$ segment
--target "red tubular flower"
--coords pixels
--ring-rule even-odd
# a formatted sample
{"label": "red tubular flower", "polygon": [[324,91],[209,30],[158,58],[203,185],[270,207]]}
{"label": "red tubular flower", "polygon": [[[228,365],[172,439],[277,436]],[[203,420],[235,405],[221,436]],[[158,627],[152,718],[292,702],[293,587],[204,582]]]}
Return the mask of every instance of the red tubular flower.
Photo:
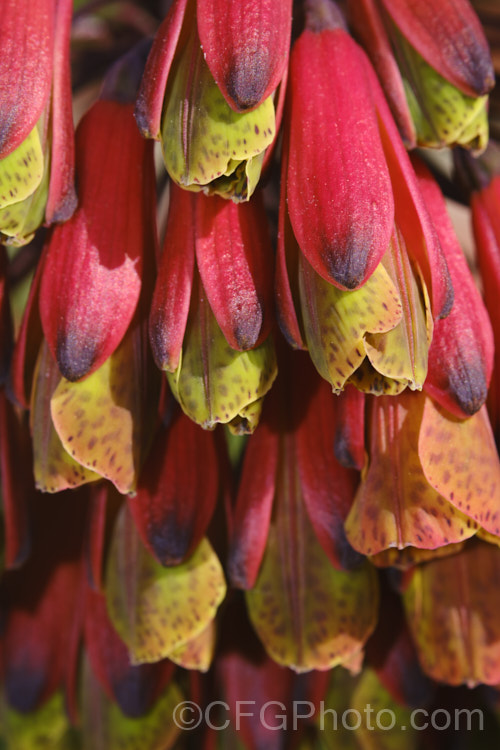
{"label": "red tubular flower", "polygon": [[406,145],[412,149],[417,144],[435,146],[460,144],[467,147],[482,148],[486,145],[488,127],[484,97],[494,85],[494,72],[487,42],[479,21],[468,0],[446,0],[437,6],[427,0],[423,2],[395,0],[356,0],[348,5],[355,32],[368,52],[383,85],[384,91]]}
{"label": "red tubular flower", "polygon": [[494,345],[492,328],[486,309],[469,270],[450,221],[441,191],[429,172],[420,160],[413,158],[413,164],[419,180],[419,186],[436,229],[446,258],[453,285],[457,292],[450,314],[442,320],[436,321],[429,356],[429,368],[425,386],[430,395],[449,411],[460,418],[470,416],[480,409],[486,399],[492,373]]}
{"label": "red tubular flower", "polygon": [[[283,492],[291,491],[288,483],[296,482],[295,491],[301,500],[320,543],[333,565],[339,568],[349,565],[356,557],[344,538],[343,521],[348,512],[355,488],[355,473],[339,465],[334,457],[333,450],[337,422],[336,403],[326,383],[317,377],[305,355],[294,355],[301,358],[293,364],[293,374],[288,371],[289,383],[282,376],[268,398],[262,423],[247,448],[234,519],[234,530],[230,554],[229,571],[233,583],[243,588],[251,588],[254,584],[263,557],[274,502],[279,503]],[[300,413],[293,417],[300,403]],[[291,358],[286,364],[292,365]]]}
{"label": "red tubular flower", "polygon": [[[234,1],[221,4],[212,0],[175,0],[158,32],[148,59],[136,106],[136,119],[144,136],[161,140],[165,165],[172,179],[185,189],[219,195],[237,202],[248,200],[256,187],[264,160],[269,154],[279,126],[284,86],[277,97],[274,91],[286,78],[291,19],[291,2],[244,4]],[[223,29],[215,19],[223,4],[226,21]]]}
{"label": "red tubular flower", "polygon": [[488,406],[494,430],[498,437],[500,426],[500,386],[499,382],[500,364],[500,318],[498,301],[500,292],[500,223],[499,219],[500,199],[500,176],[494,176],[489,185],[473,193],[471,197],[471,203],[473,226],[486,306],[492,322],[495,341],[494,374],[488,396]]}
{"label": "red tubular flower", "polygon": [[[74,211],[76,204],[73,180],[74,174],[74,153],[69,54],[69,42],[72,14],[72,0],[42,0],[35,5],[27,0],[7,0],[2,6],[2,33],[0,43],[0,168],[2,174],[0,209],[0,230],[15,243],[26,242],[40,224],[66,220]],[[2,160],[16,158],[17,153],[20,160],[16,168],[16,176],[20,182],[11,182],[12,169],[2,169]],[[17,201],[15,195],[22,181],[26,187],[21,198]],[[20,151],[30,138],[29,154]]]}
{"label": "red tubular flower", "polygon": [[[272,322],[272,253],[265,214],[259,195],[246,204],[235,204],[217,197],[191,194],[172,185],[167,231],[150,316],[150,341],[158,367],[167,371],[170,384],[184,411],[201,425],[211,428],[218,422],[230,422],[265,394],[274,378],[274,355],[269,334]],[[242,420],[255,426],[256,415]],[[256,351],[250,363],[248,350]]]}
{"label": "red tubular flower", "polygon": [[285,180],[290,220],[300,248],[313,268],[325,279],[340,288],[354,289],[364,284],[379,263],[389,244],[394,220],[394,208],[390,179],[382,147],[369,83],[364,68],[363,53],[343,28],[334,25],[336,17],[318,25],[316,18],[323,4],[331,14],[331,6],[320,0],[314,3],[308,17],[308,26],[292,48],[289,89],[290,97],[285,126],[288,131],[286,144],[288,164]]}
{"label": "red tubular flower", "polygon": [[52,353],[65,379],[76,381],[97,370],[118,346],[132,319],[139,298],[144,252],[155,253],[151,244],[155,226],[154,205],[154,178],[152,146],[141,138],[135,126],[131,105],[99,100],[81,121],[77,134],[77,164],[79,176],[80,207],[70,221],[56,228],[50,238],[45,256],[40,291],[40,309],[43,328]]}

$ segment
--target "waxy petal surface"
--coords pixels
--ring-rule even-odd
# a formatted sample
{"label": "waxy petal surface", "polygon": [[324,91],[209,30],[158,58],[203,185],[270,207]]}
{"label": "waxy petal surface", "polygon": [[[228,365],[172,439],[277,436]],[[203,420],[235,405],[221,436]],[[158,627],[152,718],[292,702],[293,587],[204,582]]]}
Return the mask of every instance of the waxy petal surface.
{"label": "waxy petal surface", "polygon": [[51,162],[50,183],[45,212],[45,220],[48,224],[69,219],[76,207],[77,203],[74,182],[75,152],[72,101],[70,57],[70,39],[73,14],[73,0],[57,0],[57,17],[54,34],[54,67],[52,87],[50,130]]}
{"label": "waxy petal surface", "polygon": [[80,207],[70,220],[54,229],[45,258],[40,291],[40,311],[44,332],[63,376],[72,381],[79,380],[97,369],[118,346],[134,314],[141,286],[142,260],[148,241],[148,224],[154,223],[153,206],[149,202],[149,184],[154,172],[150,145],[138,134],[130,106],[102,100],[96,103],[81,122],[77,132],[77,161]]}
{"label": "waxy petal surface", "polygon": [[461,418],[470,416],[479,410],[485,401],[492,376],[494,344],[492,327],[485,307],[462,252],[449,217],[441,191],[423,163],[414,158],[413,162],[419,181],[419,186],[432,219],[436,227],[447,262],[454,288],[461,291],[456,296],[452,310],[447,318],[436,322],[433,341],[429,353],[429,371],[425,386],[430,395],[449,411]]}
{"label": "waxy petal surface", "polygon": [[427,480],[419,460],[419,436],[425,399],[424,395],[405,393],[397,397],[380,397],[372,400],[370,419],[370,441],[369,464],[345,524],[347,538],[355,549],[366,555],[373,555],[392,547],[402,549],[408,546],[431,549],[466,539],[476,532],[477,524],[446,501]]}
{"label": "waxy petal surface", "polygon": [[430,0],[380,0],[400,31],[425,60],[442,75],[463,91],[472,95],[486,94],[494,85],[494,73],[487,42],[479,20],[470,3],[465,0],[444,0],[437,5]]}
{"label": "waxy petal surface", "polygon": [[363,285],[374,271],[388,247],[394,218],[394,207],[388,170],[382,149],[373,104],[361,51],[345,31],[337,29],[314,33],[306,30],[295,44],[292,51],[290,76],[291,104],[289,114],[289,156],[286,188],[291,222],[299,245],[309,262],[324,279],[342,289],[354,289]]}
{"label": "waxy petal surface", "polygon": [[230,346],[238,350],[248,350],[263,342],[269,333],[271,322],[272,298],[272,248],[267,226],[267,219],[261,195],[257,195],[247,204],[236,204],[218,197],[206,197],[200,194],[196,201],[196,260],[204,288],[213,313]]}
{"label": "waxy petal surface", "polygon": [[213,434],[203,430],[180,411],[167,428],[161,427],[140,475],[136,494],[129,498],[129,506],[138,530],[145,545],[162,565],[178,564],[193,552],[203,538],[214,510],[219,490],[218,459]]}
{"label": "waxy petal surface", "polygon": [[333,392],[340,392],[349,378],[359,368],[366,356],[365,339],[367,333],[384,333],[397,326],[402,316],[402,305],[395,286],[381,263],[365,284],[359,290],[343,291],[322,279],[304,257],[299,260],[299,283],[302,314],[304,323],[305,337],[311,358],[318,371],[332,386]]}
{"label": "waxy petal surface", "polygon": [[[273,0],[261,0],[255,3],[242,3],[237,0],[198,0],[197,7],[198,31],[208,66],[229,105],[237,112],[255,108],[276,89],[281,79],[288,60],[292,15],[292,0],[277,2]],[[223,17],[224,23],[219,22]]]}
{"label": "waxy petal surface", "polygon": [[250,588],[254,585],[264,553],[271,515],[279,456],[279,439],[276,420],[276,398],[274,389],[269,396],[264,413],[265,417],[247,445],[234,513],[228,558],[228,574],[232,585],[246,589]]}
{"label": "waxy petal surface", "polygon": [[[159,564],[143,545],[128,509],[124,508],[117,521],[109,554],[106,581],[106,592],[108,612],[113,625],[128,648],[132,664],[158,661],[202,632],[215,616],[216,610],[225,596],[226,588],[221,566],[208,540],[204,539],[195,552],[187,561],[175,567],[166,568]],[[124,575],[128,585],[123,586]]]}
{"label": "waxy petal surface", "polygon": [[457,555],[428,563],[417,567],[403,596],[408,621],[423,670],[434,679],[453,685],[465,683],[471,688],[479,683],[494,685],[500,682],[500,643],[499,622],[497,614],[500,603],[500,549],[482,542],[467,547]]}
{"label": "waxy petal surface", "polygon": [[488,532],[500,537],[500,463],[485,406],[469,419],[459,420],[453,417],[429,397],[425,402],[420,433],[418,450],[423,469],[429,483],[445,498],[460,511],[473,519]]}
{"label": "waxy petal surface", "polygon": [[348,385],[338,397],[337,412],[338,416],[334,441],[334,450],[336,458],[343,466],[361,471],[365,463],[365,395],[352,385]]}
{"label": "waxy petal surface", "polygon": [[53,67],[52,54],[55,14],[55,0],[44,0],[34,3],[29,0],[6,0],[2,4],[2,31],[0,43],[0,79],[2,83],[0,91],[0,160],[20,145],[32,130],[40,117],[49,97],[51,84]]}

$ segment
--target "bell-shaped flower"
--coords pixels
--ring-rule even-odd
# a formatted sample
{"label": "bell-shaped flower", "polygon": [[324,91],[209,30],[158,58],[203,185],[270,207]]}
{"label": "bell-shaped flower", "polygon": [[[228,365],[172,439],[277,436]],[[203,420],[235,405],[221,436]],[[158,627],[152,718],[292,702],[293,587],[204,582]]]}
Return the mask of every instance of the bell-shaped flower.
{"label": "bell-shaped flower", "polygon": [[9,244],[23,244],[31,240],[34,232],[40,225],[68,219],[76,207],[73,179],[74,167],[74,151],[69,56],[69,39],[72,15],[72,0],[42,0],[34,4],[26,0],[7,0],[2,6],[2,32],[0,39],[0,235]]}
{"label": "bell-shaped flower", "polygon": [[219,198],[191,194],[172,185],[166,234],[150,316],[150,340],[156,362],[165,371],[171,388],[186,414],[204,427],[211,429],[218,423],[227,423],[237,431],[252,431],[257,424],[262,398],[271,386],[276,374],[274,347],[270,333],[272,321],[272,254],[264,209],[258,195],[249,204],[235,204]]}
{"label": "bell-shaped flower", "polygon": [[438,4],[401,0],[354,0],[348,5],[355,32],[370,56],[379,76],[402,136],[407,146],[412,148],[416,145],[439,147],[458,144],[476,151],[484,150],[488,140],[487,95],[494,85],[494,73],[487,41],[478,19],[468,0],[445,0]]}
{"label": "bell-shaped flower", "polygon": [[333,446],[337,423],[336,400],[325,382],[318,377],[305,355],[288,353],[282,362],[278,383],[266,400],[262,423],[249,441],[245,456],[240,487],[233,517],[228,569],[233,584],[245,589],[250,620],[270,656],[279,663],[300,671],[315,669],[324,670],[357,657],[375,624],[377,585],[372,568],[355,554],[346,540],[343,525],[355,488],[356,474],[335,461]]}
{"label": "bell-shaped flower", "polygon": [[367,455],[360,485],[345,524],[346,535],[353,548],[373,558],[379,564],[403,566],[434,557],[453,553],[465,539],[486,533],[500,543],[500,507],[498,500],[500,485],[500,464],[485,406],[468,419],[457,419],[425,393],[411,393],[407,391],[395,397],[371,398],[367,415]]}
{"label": "bell-shaped flower", "polygon": [[138,125],[145,136],[161,140],[165,165],[172,179],[183,188],[231,198],[236,202],[248,200],[257,186],[266,151],[274,140],[277,129],[275,105],[281,110],[275,93],[286,72],[291,24],[291,1],[255,7],[235,1],[224,3],[225,22],[222,29],[217,16],[220,4],[215,0],[175,0],[156,37],[147,63],[136,109]]}
{"label": "bell-shaped flower", "polygon": [[[308,348],[316,367],[338,393],[348,381],[370,393],[399,393],[403,388],[422,389],[427,372],[428,350],[432,336],[433,320],[448,315],[453,301],[453,291],[443,251],[423,199],[412,167],[373,70],[362,51],[342,28],[326,29],[321,25],[318,31],[306,30],[293,49],[290,84],[291,105],[287,114],[294,118],[295,104],[302,106],[295,84],[294,58],[299,44],[307,42],[310,60],[326,42],[331,53],[355,61],[357,73],[367,88],[357,87],[356,97],[363,96],[353,123],[352,88],[346,82],[342,100],[345,108],[336,113],[335,138],[325,132],[314,148],[322,154],[313,171],[302,161],[300,133],[293,120],[286,122],[283,154],[277,265],[277,291],[280,323],[288,340],[296,347]],[[359,143],[366,143],[361,133],[350,142],[355,128],[367,129],[367,120],[373,128],[370,155],[363,155]],[[387,213],[374,211],[357,212],[368,194],[386,205]],[[319,106],[328,101],[329,80],[325,75],[322,86],[317,87]],[[350,275],[354,263],[362,263],[364,270],[351,285],[342,274]],[[313,85],[303,80],[300,90],[307,102],[312,96]],[[330,166],[317,181],[317,173],[327,161]],[[300,183],[297,164],[307,179]],[[326,61],[316,74],[321,78]],[[329,129],[329,119],[325,118],[324,127]]]}

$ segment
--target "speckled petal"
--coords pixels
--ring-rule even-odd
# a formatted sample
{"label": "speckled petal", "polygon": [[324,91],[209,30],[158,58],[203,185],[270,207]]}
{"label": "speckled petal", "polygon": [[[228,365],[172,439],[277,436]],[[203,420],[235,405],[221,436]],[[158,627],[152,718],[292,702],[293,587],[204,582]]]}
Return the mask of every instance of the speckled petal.
{"label": "speckled petal", "polygon": [[[114,532],[109,554],[106,581],[106,592],[108,612],[111,620],[118,633],[128,646],[131,662],[135,664],[158,661],[200,634],[214,618],[218,607],[227,592],[221,565],[208,540],[204,539],[191,557],[185,562],[175,567],[166,568],[159,564],[143,545],[128,509],[124,508],[119,517]],[[128,586],[123,586],[124,575]]]}
{"label": "speckled petal", "polygon": [[479,543],[467,547],[457,555],[430,562],[416,568],[403,597],[407,618],[423,669],[433,679],[452,685],[467,684],[470,688],[480,683],[496,686],[500,681],[500,638],[498,612],[500,605],[500,550],[491,544]]}
{"label": "speckled petal", "polygon": [[227,423],[241,415],[242,411],[259,399],[270,389],[276,375],[276,360],[272,338],[268,339],[255,349],[245,352],[236,351],[230,347],[216,321],[201,287],[197,284],[193,292],[190,314],[184,340],[182,355],[178,368],[173,374],[166,373],[173,392],[186,414],[204,428],[213,429],[217,423]]}
{"label": "speckled petal", "polygon": [[196,670],[203,673],[208,671],[212,663],[215,649],[216,639],[216,630],[214,621],[211,621],[204,630],[181,646],[173,650],[169,655],[169,659],[176,664],[188,670]]}
{"label": "speckled petal", "polygon": [[175,683],[171,682],[149,713],[140,718],[131,718],[124,715],[117,704],[108,698],[94,675],[87,660],[83,664],[82,715],[82,733],[85,746],[97,750],[164,750],[172,747],[180,730],[173,720],[174,710],[178,705],[182,705],[183,695]]}
{"label": "speckled petal", "polygon": [[100,479],[100,475],[80,464],[64,447],[52,421],[50,409],[51,398],[61,379],[57,366],[51,355],[46,342],[43,343],[34,375],[30,416],[33,446],[34,472],[35,482],[38,489],[45,492],[58,492],[65,489],[79,486]]}
{"label": "speckled petal", "polygon": [[194,31],[192,36],[181,52],[172,72],[172,80],[169,85],[162,123],[162,139],[164,159],[167,170],[174,181],[182,187],[219,195],[237,201],[249,199],[257,184],[264,151],[273,141],[275,134],[275,116],[272,98],[268,98],[254,111],[239,114],[230,108],[216,84],[204,59],[197,35]]}
{"label": "speckled petal", "polygon": [[67,453],[83,466],[112,481],[120,492],[125,493],[135,490],[138,475],[141,449],[140,440],[141,399],[136,390],[139,383],[133,372],[133,337],[128,335],[113,355],[95,372],[85,380],[74,384],[62,378],[51,398],[51,411],[53,424]]}
{"label": "speckled petal", "polygon": [[366,354],[364,343],[366,333],[381,333],[391,330],[400,322],[402,315],[402,305],[395,286],[381,263],[361,289],[353,291],[340,290],[320,277],[304,257],[299,259],[299,275],[301,304],[306,340],[311,357],[319,373],[330,382],[335,392],[340,392],[348,379],[362,363]]}
{"label": "speckled petal", "polygon": [[431,0],[382,0],[383,5],[400,31],[414,48],[443,76],[467,93],[474,95],[486,94],[494,85],[494,73],[487,41],[479,20],[470,3],[466,0],[442,0],[437,4]]}
{"label": "speckled petal", "polygon": [[325,670],[344,662],[360,651],[375,625],[378,599],[377,583],[372,569],[367,563],[349,572],[336,570],[321,547],[309,521],[301,494],[297,467],[291,454],[283,461],[278,484],[274,518],[269,533],[264,559],[255,585],[246,595],[250,618],[255,629],[270,656],[277,662],[300,672],[314,669]]}
{"label": "speckled petal", "polygon": [[429,483],[445,498],[460,511],[473,519],[488,532],[500,536],[500,463],[485,406],[469,419],[459,420],[453,417],[440,406],[428,397],[425,402],[419,438],[418,450],[423,469]]}
{"label": "speckled petal", "polygon": [[477,529],[477,524],[446,501],[427,480],[419,460],[419,434],[426,397],[422,394],[405,393],[397,397],[381,397],[372,400],[370,420],[370,444],[369,463],[345,525],[347,537],[354,548],[366,555],[372,555],[392,547],[402,549],[408,546],[431,549],[463,540],[473,535]]}

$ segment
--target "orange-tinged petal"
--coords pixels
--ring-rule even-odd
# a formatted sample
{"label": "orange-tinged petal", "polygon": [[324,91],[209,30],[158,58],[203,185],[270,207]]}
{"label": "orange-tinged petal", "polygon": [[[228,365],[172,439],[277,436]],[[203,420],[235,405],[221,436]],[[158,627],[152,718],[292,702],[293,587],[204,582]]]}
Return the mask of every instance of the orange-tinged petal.
{"label": "orange-tinged petal", "polygon": [[418,653],[420,662],[425,672],[434,679],[451,685],[468,684],[471,688],[479,683],[497,685],[500,681],[500,638],[498,612],[500,605],[500,549],[482,542],[468,546],[457,555],[433,561],[417,567],[403,596],[408,622]]}
{"label": "orange-tinged petal", "polygon": [[423,394],[412,394],[406,392],[397,397],[379,397],[372,400],[370,420],[370,440],[369,463],[345,525],[347,537],[354,548],[366,555],[373,555],[392,547],[400,549],[410,546],[418,548],[432,549],[468,538],[477,531],[477,524],[446,501],[426,479],[419,457],[419,437],[426,398]]}
{"label": "orange-tinged petal", "polygon": [[488,532],[500,536],[500,463],[485,406],[469,419],[459,420],[448,413],[429,397],[425,402],[420,430],[418,450],[423,470],[428,481],[440,494],[460,511],[473,519]]}

